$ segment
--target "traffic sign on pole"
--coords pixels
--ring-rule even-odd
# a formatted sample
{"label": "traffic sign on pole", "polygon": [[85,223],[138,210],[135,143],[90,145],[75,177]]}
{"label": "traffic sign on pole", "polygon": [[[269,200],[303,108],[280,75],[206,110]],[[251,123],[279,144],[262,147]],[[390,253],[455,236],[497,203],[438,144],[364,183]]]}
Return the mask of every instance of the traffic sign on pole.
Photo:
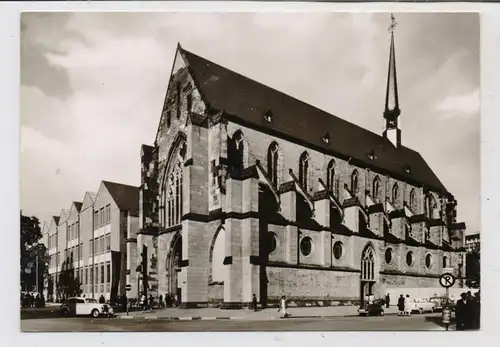
{"label": "traffic sign on pole", "polygon": [[447,288],[452,287],[455,283],[455,278],[452,274],[448,273],[444,273],[444,274],[440,276],[439,281],[440,285],[445,288]]}
{"label": "traffic sign on pole", "polygon": [[133,287],[129,284],[128,283],[125,287],[126,291],[130,291],[132,288]]}

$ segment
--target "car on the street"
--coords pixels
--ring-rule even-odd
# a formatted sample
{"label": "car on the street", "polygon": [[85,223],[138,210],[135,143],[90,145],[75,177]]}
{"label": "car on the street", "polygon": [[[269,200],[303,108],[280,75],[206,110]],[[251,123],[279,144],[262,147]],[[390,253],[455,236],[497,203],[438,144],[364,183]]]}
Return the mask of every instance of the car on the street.
{"label": "car on the street", "polygon": [[414,312],[418,312],[421,314],[425,312],[429,312],[434,313],[436,305],[436,303],[432,302],[428,299],[424,298],[413,298],[415,299],[410,299],[411,311]]}
{"label": "car on the street", "polygon": [[[436,296],[438,297],[433,297],[429,299],[430,302],[434,302],[435,303],[435,307],[434,310],[437,311],[442,311],[446,304],[447,299],[446,296]],[[448,306],[453,312],[457,303],[454,300],[450,299],[448,299]]]}
{"label": "car on the street", "polygon": [[361,316],[384,316],[384,309],[382,303],[379,301],[374,301],[371,303],[367,301],[364,301],[358,310],[358,315]]}
{"label": "car on the street", "polygon": [[114,312],[112,307],[110,305],[98,303],[96,299],[91,298],[79,297],[72,297],[63,302],[60,307],[60,311],[62,315],[67,316],[74,316],[89,315],[95,318],[102,316],[112,316]]}

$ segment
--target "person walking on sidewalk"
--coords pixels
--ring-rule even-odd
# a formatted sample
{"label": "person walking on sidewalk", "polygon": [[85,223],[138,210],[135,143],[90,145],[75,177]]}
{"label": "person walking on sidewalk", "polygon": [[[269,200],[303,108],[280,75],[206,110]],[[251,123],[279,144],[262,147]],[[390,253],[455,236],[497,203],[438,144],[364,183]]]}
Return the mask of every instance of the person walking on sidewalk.
{"label": "person walking on sidewalk", "polygon": [[257,313],[257,299],[255,294],[253,294],[252,301],[252,305],[255,313],[256,311]]}
{"label": "person walking on sidewalk", "polygon": [[389,308],[390,302],[390,297],[389,293],[387,293],[385,299],[386,308]]}
{"label": "person walking on sidewalk", "polygon": [[411,316],[411,310],[412,310],[411,306],[409,293],[408,295],[407,293],[404,306],[405,312],[404,312],[406,316]]}
{"label": "person walking on sidewalk", "polygon": [[288,316],[287,309],[286,300],[285,296],[282,296],[280,302],[280,308],[278,310],[279,313],[281,310],[282,316],[282,318],[286,318]]}
{"label": "person walking on sidewalk", "polygon": [[404,315],[405,303],[405,299],[402,294],[401,294],[399,298],[398,297],[398,302],[397,307],[398,305],[398,316],[402,316]]}

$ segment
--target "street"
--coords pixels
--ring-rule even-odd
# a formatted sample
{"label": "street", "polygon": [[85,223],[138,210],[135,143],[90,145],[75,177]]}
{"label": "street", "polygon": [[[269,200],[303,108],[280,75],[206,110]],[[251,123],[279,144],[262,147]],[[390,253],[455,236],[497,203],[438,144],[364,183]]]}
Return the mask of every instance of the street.
{"label": "street", "polygon": [[409,317],[400,317],[396,315],[387,315],[383,317],[360,317],[356,316],[325,318],[295,318],[264,320],[194,320],[190,321],[157,319],[111,319],[101,318],[97,319],[83,318],[75,318],[63,319],[59,318],[41,319],[31,319],[21,320],[21,331],[26,332],[133,332],[157,332],[161,331],[180,332],[233,331],[374,331],[408,331],[431,330],[445,330],[439,324],[441,320],[440,314],[428,314],[420,315],[416,314]]}

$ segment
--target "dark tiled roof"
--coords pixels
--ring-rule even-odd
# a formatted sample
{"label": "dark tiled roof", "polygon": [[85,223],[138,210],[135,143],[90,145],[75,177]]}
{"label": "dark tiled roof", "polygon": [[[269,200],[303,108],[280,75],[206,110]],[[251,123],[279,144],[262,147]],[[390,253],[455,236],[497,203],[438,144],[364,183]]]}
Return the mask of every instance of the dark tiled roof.
{"label": "dark tiled roof", "polygon": [[139,188],[135,186],[126,185],[107,181],[103,181],[103,183],[106,187],[110,193],[117,205],[120,210],[128,210],[131,216],[139,216]]}
{"label": "dark tiled roof", "polygon": [[[440,191],[447,191],[419,153],[403,146],[399,148],[394,147],[391,142],[383,137],[262,84],[180,48],[187,61],[188,68],[204,100],[211,109],[224,111],[228,117],[236,122],[268,132],[284,138],[301,142],[312,148],[343,158],[350,158],[376,170],[410,182],[419,183]],[[272,114],[272,123],[267,122],[264,117],[270,110]],[[326,144],[321,138],[328,132],[330,140]],[[369,159],[368,154],[373,152],[375,156],[374,160]],[[404,169],[410,167],[410,174]],[[380,116],[382,122],[382,110]]]}
{"label": "dark tiled roof", "polygon": [[82,204],[82,202],[76,202],[74,201],[73,203],[75,206],[78,212],[82,211],[81,210]]}

